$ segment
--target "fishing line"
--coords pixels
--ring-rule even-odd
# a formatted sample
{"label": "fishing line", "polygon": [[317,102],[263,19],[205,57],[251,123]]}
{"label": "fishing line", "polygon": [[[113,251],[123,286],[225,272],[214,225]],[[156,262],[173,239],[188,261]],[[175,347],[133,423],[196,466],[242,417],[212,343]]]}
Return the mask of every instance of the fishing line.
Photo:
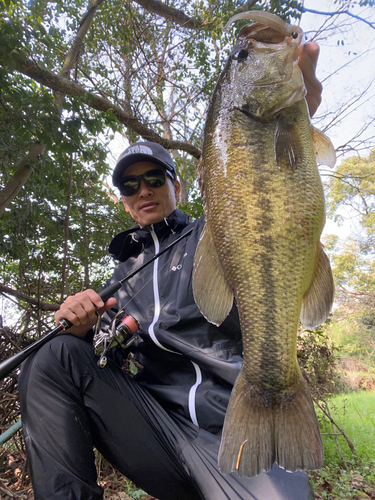
{"label": "fishing line", "polygon": [[[180,246],[176,247],[176,250],[170,258],[162,265],[158,271],[158,273],[162,271],[166,265],[170,263],[178,251],[185,246],[192,237],[198,230],[200,228],[196,227],[191,233],[187,240],[182,244]],[[128,305],[132,302],[145,287],[154,279],[152,274],[152,276],[146,282],[129,300],[122,308],[122,310],[125,310]],[[159,261],[159,257],[155,260],[155,261]],[[181,237],[183,236],[182,234]]]}

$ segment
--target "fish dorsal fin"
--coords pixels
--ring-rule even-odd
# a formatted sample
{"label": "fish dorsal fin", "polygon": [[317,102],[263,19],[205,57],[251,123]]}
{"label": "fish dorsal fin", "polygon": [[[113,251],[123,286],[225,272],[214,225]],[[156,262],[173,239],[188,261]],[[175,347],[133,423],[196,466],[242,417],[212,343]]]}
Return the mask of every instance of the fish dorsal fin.
{"label": "fish dorsal fin", "polygon": [[204,317],[210,322],[218,326],[223,322],[229,313],[233,305],[233,291],[225,277],[207,225],[206,224],[198,244],[194,260],[193,277],[193,292],[195,301]]}
{"label": "fish dorsal fin", "polygon": [[278,167],[281,171],[292,171],[296,170],[298,164],[301,160],[303,151],[302,139],[300,130],[294,118],[290,117],[290,119],[283,115],[280,115],[277,121],[274,139],[274,144],[275,160]]}
{"label": "fish dorsal fin", "polygon": [[320,243],[320,249],[318,253],[317,262],[314,275],[313,280],[308,290],[303,298],[300,319],[301,322],[305,328],[315,328],[324,322],[328,317],[331,310],[334,298],[334,283],[329,260],[323,249],[322,245]]}
{"label": "fish dorsal fin", "polygon": [[311,126],[311,130],[313,143],[316,157],[318,163],[333,168],[336,162],[336,154],[335,149],[330,139],[322,132],[313,126]]}

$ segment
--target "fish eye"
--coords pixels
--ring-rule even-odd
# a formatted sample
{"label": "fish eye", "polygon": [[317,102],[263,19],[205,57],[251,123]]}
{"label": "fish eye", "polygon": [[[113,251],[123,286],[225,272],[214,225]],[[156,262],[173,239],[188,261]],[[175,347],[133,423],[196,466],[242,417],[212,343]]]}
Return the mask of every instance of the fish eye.
{"label": "fish eye", "polygon": [[233,56],[233,59],[241,61],[246,59],[247,58],[249,54],[247,50],[245,49],[241,49],[237,51],[236,51]]}

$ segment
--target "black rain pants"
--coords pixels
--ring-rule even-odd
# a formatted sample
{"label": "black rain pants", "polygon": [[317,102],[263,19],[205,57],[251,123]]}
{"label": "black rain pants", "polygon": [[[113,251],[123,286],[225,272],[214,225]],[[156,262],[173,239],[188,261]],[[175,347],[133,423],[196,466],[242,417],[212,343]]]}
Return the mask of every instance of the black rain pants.
{"label": "black rain pants", "polygon": [[103,498],[103,491],[96,481],[93,447],[95,446],[111,464],[139,487],[160,500],[312,500],[314,496],[305,472],[287,473],[276,466],[268,473],[252,478],[240,478],[234,473],[224,476],[218,470],[217,464],[220,436],[211,434],[180,417],[170,415],[138,384],[110,360],[104,369],[98,367],[91,343],[68,334],[63,334],[56,337],[25,361],[21,371],[19,383],[23,429],[33,482],[35,500],[91,500]]}

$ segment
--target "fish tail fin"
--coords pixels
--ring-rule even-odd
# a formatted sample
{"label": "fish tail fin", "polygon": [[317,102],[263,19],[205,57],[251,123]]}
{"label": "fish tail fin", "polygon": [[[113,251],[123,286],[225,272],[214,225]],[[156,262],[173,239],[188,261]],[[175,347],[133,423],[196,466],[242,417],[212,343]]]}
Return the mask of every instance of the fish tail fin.
{"label": "fish tail fin", "polygon": [[226,416],[219,454],[219,470],[226,475],[235,470],[239,476],[251,477],[270,470],[274,463],[289,471],[318,469],[323,465],[323,447],[318,424],[309,390],[301,374],[298,384],[289,393],[291,397],[286,397],[284,402],[280,404],[273,403],[266,405],[262,396],[247,383],[245,377],[240,374],[233,390]]}

